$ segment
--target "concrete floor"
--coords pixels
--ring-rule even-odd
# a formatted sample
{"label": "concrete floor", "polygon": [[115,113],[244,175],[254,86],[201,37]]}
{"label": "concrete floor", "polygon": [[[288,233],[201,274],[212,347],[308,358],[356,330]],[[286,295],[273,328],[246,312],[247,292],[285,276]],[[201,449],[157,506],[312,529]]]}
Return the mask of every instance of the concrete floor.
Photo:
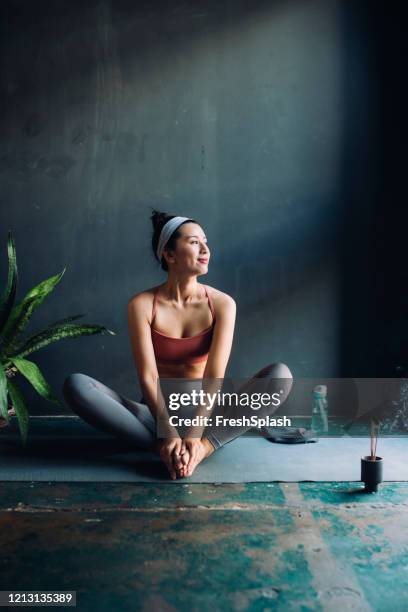
{"label": "concrete floor", "polygon": [[250,610],[258,611],[357,610],[408,612],[408,483],[383,483],[378,493],[365,494],[360,483],[305,483],[191,484],[162,484],[7,482],[0,483],[1,540],[0,575],[1,590],[76,590],[78,610],[120,611],[125,610],[159,611]]}

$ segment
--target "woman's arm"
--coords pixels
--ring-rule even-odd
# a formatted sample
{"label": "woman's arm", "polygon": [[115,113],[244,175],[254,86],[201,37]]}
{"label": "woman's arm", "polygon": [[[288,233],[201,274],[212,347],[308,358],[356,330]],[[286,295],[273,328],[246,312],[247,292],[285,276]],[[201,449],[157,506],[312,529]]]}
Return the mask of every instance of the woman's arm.
{"label": "woman's arm", "polygon": [[218,300],[215,300],[216,320],[214,328],[213,336],[208,358],[204,372],[203,378],[224,378],[231,351],[235,326],[236,314],[236,304],[233,298],[227,294],[223,294]]}
{"label": "woman's arm", "polygon": [[[221,389],[232,346],[236,316],[236,304],[233,298],[224,293],[217,301],[216,306],[216,321],[214,329],[212,341],[206,366],[203,375],[203,383],[202,387],[205,393],[215,394]],[[185,437],[200,438],[205,427],[200,426],[196,426],[189,428]],[[212,410],[207,409],[208,404],[207,401],[204,405],[199,406],[194,416],[211,416]]]}
{"label": "woman's arm", "polygon": [[138,294],[128,301],[128,323],[129,333],[132,351],[143,395],[154,418],[161,431],[165,430],[167,434],[159,437],[179,437],[177,429],[171,426],[168,422],[169,417],[165,401],[160,388],[159,378],[153,346],[151,338],[151,329],[148,315],[150,304],[148,297],[143,294]]}
{"label": "woman's arm", "polygon": [[[236,310],[236,304],[232,297],[224,294],[216,301],[215,307],[216,311],[216,321],[211,345],[208,358],[203,376],[203,383],[202,388],[207,393],[217,393],[222,386],[225,373],[231,351],[235,326]],[[202,439],[202,435],[205,428],[201,426],[189,427],[184,440],[185,446],[190,456],[188,463],[183,469],[183,474],[188,476],[192,474],[199,460],[200,452],[200,447],[205,443]],[[210,411],[208,401],[204,405],[200,405],[194,415],[210,417],[214,406]]]}
{"label": "woman's arm", "polygon": [[151,338],[151,329],[148,314],[150,307],[149,299],[144,294],[138,294],[128,301],[128,325],[132,351],[143,395],[156,422],[158,435],[158,445],[157,449],[173,480],[177,477],[176,470],[178,470],[183,462],[181,456],[185,451],[185,447],[176,428],[170,425],[168,411],[161,390],[155,356]]}

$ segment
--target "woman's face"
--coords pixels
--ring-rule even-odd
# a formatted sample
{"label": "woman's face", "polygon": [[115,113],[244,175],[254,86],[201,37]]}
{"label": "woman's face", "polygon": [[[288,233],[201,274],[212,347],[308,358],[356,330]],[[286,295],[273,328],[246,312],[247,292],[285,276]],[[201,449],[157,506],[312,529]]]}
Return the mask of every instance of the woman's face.
{"label": "woman's face", "polygon": [[210,252],[205,234],[202,228],[197,223],[185,223],[179,227],[179,237],[178,237],[175,250],[169,252],[171,262],[176,264],[176,268],[199,274],[203,274],[207,273],[210,256]]}

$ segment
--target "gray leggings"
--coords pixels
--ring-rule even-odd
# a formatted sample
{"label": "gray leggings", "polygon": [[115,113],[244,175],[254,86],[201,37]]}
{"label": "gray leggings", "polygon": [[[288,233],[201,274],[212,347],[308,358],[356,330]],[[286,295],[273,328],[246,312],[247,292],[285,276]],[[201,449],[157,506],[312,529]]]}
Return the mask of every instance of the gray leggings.
{"label": "gray leggings", "polygon": [[[143,398],[138,402],[119,394],[99,381],[83,373],[73,373],[66,378],[63,385],[63,395],[70,408],[85,421],[101,431],[132,442],[137,447],[153,451],[157,436],[156,422]],[[274,363],[267,366],[255,374],[251,380],[258,378],[268,378],[268,392],[272,393],[282,389],[281,404],[287,397],[291,389],[293,380],[289,369],[284,363]],[[240,427],[207,427],[203,434],[213,445],[217,449],[236,438],[253,427],[252,425]],[[267,413],[275,412],[276,407],[269,406]]]}

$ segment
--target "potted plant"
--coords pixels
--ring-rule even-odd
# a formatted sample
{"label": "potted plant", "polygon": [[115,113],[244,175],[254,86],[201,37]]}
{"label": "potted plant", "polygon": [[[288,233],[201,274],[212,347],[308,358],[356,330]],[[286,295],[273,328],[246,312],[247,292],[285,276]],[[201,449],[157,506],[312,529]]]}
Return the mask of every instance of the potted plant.
{"label": "potted plant", "polygon": [[[361,481],[365,483],[365,492],[378,492],[378,484],[383,481],[383,458],[376,455],[378,438],[381,423],[372,419],[371,421],[370,438],[370,455],[368,456],[361,457]],[[375,426],[377,426],[377,432],[375,435]]]}
{"label": "potted plant", "polygon": [[114,332],[102,326],[93,324],[75,324],[74,321],[85,315],[81,314],[66,317],[57,321],[28,337],[23,338],[22,333],[26,327],[34,310],[42,303],[60,281],[66,269],[59,273],[43,281],[29,291],[19,303],[15,304],[15,300],[18,280],[15,246],[11,230],[9,230],[7,243],[8,261],[8,275],[7,284],[0,301],[0,426],[8,426],[10,416],[16,415],[23,445],[26,445],[29,421],[29,416],[22,392],[14,378],[20,374],[25,377],[39,394],[48,401],[62,406],[36,363],[25,357],[51,343],[65,338],[96,334],[108,334],[115,335]]}

